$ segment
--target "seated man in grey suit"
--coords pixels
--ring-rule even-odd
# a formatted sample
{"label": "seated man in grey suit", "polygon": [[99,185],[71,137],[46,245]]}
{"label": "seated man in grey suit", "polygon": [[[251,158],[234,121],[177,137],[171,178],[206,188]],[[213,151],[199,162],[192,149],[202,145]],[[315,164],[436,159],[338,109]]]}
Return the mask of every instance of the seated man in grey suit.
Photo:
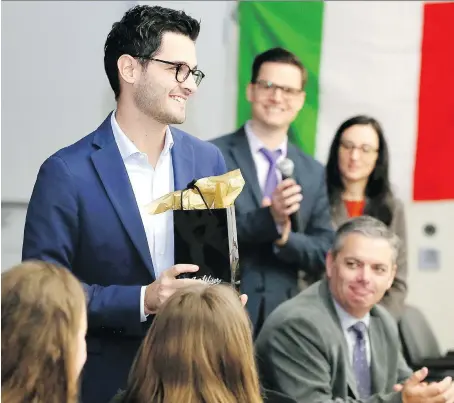
{"label": "seated man in grey suit", "polygon": [[[310,284],[320,279],[324,271],[324,260],[333,238],[333,234],[323,166],[288,142],[289,127],[303,106],[305,99],[304,89],[307,79],[307,71],[299,59],[293,54],[282,48],[275,48],[258,55],[253,62],[251,80],[247,88],[247,98],[251,104],[252,118],[235,133],[215,139],[213,143],[218,146],[223,154],[229,170],[240,168],[246,183],[242,192],[236,201],[237,227],[241,269],[241,291],[249,296],[247,307],[256,333],[260,328],[264,318],[281,303],[298,292],[298,274],[305,273],[300,284]],[[286,158],[294,162],[294,179],[284,178],[277,167]],[[297,225],[292,228],[290,217],[294,213]]]}
{"label": "seated man in grey suit", "polygon": [[405,362],[400,351],[397,326],[393,318],[383,307],[376,305],[391,285],[395,274],[398,245],[398,238],[380,221],[367,215],[346,222],[337,231],[332,249],[328,254],[326,262],[326,278],[315,284],[279,307],[267,318],[256,342],[259,369],[264,387],[282,392],[302,403],[355,402],[382,403],[429,403],[454,401],[454,388],[451,377],[434,384],[423,383],[428,369],[423,369],[413,374]]}

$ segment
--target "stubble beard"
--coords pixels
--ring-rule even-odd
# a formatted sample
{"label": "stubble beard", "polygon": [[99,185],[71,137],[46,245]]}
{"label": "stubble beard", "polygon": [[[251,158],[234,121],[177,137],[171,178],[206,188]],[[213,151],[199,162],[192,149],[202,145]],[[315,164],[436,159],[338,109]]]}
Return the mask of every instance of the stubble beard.
{"label": "stubble beard", "polygon": [[180,124],[184,122],[186,117],[184,112],[182,116],[178,116],[170,111],[166,110],[164,99],[167,95],[165,91],[161,88],[158,89],[161,91],[154,92],[150,91],[151,85],[145,82],[141,84],[134,94],[134,102],[136,107],[145,115],[156,121],[166,125],[175,124]]}

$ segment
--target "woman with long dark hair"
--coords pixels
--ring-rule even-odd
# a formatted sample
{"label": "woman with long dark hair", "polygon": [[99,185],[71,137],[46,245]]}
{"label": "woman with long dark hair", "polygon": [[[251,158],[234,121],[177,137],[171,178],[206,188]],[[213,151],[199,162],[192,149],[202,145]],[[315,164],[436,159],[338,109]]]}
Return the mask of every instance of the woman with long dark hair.
{"label": "woman with long dark hair", "polygon": [[333,222],[336,228],[352,216],[367,215],[377,218],[390,227],[399,236],[401,243],[397,264],[397,271],[393,285],[382,300],[383,305],[387,307],[397,320],[402,313],[407,292],[407,267],[406,230],[404,209],[401,201],[394,196],[389,181],[389,156],[388,147],[381,126],[377,120],[368,116],[360,115],[351,118],[342,123],[335,134],[330,150],[326,170],[327,187]]}

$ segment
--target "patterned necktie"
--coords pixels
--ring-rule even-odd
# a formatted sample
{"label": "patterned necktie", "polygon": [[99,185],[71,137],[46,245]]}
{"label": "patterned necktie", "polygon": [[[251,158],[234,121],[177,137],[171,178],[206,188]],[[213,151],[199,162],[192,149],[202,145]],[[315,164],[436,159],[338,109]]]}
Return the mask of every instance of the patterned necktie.
{"label": "patterned necktie", "polygon": [[264,197],[271,197],[272,194],[278,183],[277,173],[276,170],[277,164],[277,160],[281,154],[281,150],[271,151],[265,148],[261,148],[260,151],[267,159],[269,163],[269,168],[267,176],[263,193]]}
{"label": "patterned necktie", "polygon": [[367,326],[362,322],[358,322],[349,328],[349,330],[353,331],[356,337],[356,340],[353,353],[353,366],[357,383],[357,387],[361,398],[365,399],[371,395],[371,378],[369,365],[367,361],[366,344],[366,338]]}

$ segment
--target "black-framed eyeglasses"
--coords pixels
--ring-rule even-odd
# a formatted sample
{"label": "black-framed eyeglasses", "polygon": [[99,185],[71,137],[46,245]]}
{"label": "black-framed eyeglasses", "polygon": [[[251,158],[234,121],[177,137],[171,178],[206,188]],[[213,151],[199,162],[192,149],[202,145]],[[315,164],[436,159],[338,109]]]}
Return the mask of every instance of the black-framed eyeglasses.
{"label": "black-framed eyeglasses", "polygon": [[192,69],[185,63],[177,62],[173,62],[155,58],[136,56],[138,57],[147,59],[152,61],[156,61],[162,63],[174,66],[175,68],[175,77],[176,81],[180,83],[184,83],[188,78],[191,73],[192,73],[195,82],[198,87],[205,76],[205,75],[201,70],[197,69]]}
{"label": "black-framed eyeglasses", "polygon": [[284,95],[289,96],[295,96],[300,94],[304,91],[302,89],[289,87],[285,86],[281,86],[273,83],[274,82],[263,80],[258,80],[253,84],[255,84],[261,89],[268,92],[275,93],[276,90],[281,90]]}
{"label": "black-framed eyeglasses", "polygon": [[349,152],[351,152],[357,149],[363,154],[370,154],[375,153],[379,151],[378,148],[374,148],[374,147],[368,144],[355,145],[353,142],[347,141],[341,141],[340,143],[341,147],[342,147]]}

